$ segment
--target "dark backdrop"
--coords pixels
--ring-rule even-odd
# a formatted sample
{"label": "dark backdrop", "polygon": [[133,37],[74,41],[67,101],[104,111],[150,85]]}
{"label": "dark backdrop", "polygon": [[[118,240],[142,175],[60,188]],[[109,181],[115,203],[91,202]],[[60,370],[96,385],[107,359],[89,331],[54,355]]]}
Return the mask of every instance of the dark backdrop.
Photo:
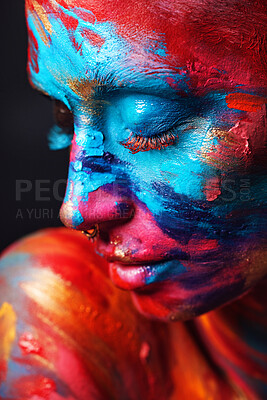
{"label": "dark backdrop", "polygon": [[27,80],[26,68],[27,50],[27,37],[24,13],[24,0],[4,0],[1,6],[2,11],[1,22],[3,51],[1,61],[1,184],[1,250],[15,240],[29,233],[45,227],[61,225],[58,215],[59,208],[64,191],[62,180],[66,179],[67,173],[68,151],[64,150],[52,152],[47,147],[46,135],[53,122],[51,101],[41,96],[31,88]]}

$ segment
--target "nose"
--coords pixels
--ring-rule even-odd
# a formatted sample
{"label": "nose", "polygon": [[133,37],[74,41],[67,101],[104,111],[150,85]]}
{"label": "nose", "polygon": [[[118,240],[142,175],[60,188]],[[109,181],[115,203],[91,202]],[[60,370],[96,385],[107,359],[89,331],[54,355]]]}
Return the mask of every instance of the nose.
{"label": "nose", "polygon": [[108,226],[108,223],[115,224],[123,224],[133,217],[134,213],[134,203],[125,197],[121,197],[119,193],[114,193],[114,187],[118,185],[106,185],[90,193],[85,193],[85,196],[80,196],[75,193],[75,184],[80,185],[79,180],[77,183],[71,180],[70,186],[67,190],[66,197],[60,211],[60,217],[64,225],[73,229],[84,230],[88,230],[97,224]]}
{"label": "nose", "polygon": [[92,151],[88,156],[88,146],[76,144],[80,142],[74,139],[71,151],[67,186],[64,200],[60,212],[60,217],[64,225],[73,229],[84,230],[90,230],[94,225],[98,224],[101,230],[101,226],[111,226],[125,223],[133,217],[135,208],[131,193],[128,187],[128,181],[124,176],[120,168],[114,161],[114,157],[103,152],[103,155],[92,156]]}

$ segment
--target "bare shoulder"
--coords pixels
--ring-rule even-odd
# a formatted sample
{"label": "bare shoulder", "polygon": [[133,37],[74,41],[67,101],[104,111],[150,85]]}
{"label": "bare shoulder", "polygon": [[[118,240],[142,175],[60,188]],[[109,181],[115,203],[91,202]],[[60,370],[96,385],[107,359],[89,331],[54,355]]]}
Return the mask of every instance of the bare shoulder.
{"label": "bare shoulder", "polygon": [[17,242],[4,252],[0,264],[0,398],[30,398],[73,399],[154,399],[156,394],[162,399],[167,398],[171,385],[168,381],[168,366],[167,357],[158,349],[167,348],[168,333],[165,325],[147,320],[135,310],[129,294],[114,287],[108,278],[106,262],[96,255],[85,237],[80,233],[63,228],[40,231]]}

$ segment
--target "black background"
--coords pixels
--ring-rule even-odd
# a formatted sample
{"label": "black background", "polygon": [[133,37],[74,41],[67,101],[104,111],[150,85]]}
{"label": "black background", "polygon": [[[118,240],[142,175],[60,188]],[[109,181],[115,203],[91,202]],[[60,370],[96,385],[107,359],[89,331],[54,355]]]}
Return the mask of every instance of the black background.
{"label": "black background", "polygon": [[[3,47],[1,60],[1,155],[0,159],[1,165],[1,250],[15,240],[29,233],[45,227],[62,225],[58,217],[58,213],[61,203],[53,193],[57,180],[67,178],[68,150],[64,150],[53,152],[48,149],[46,135],[53,123],[52,104],[50,100],[42,96],[32,89],[28,83],[26,70],[27,52],[27,35],[23,0],[4,0],[2,5],[1,26],[1,34]],[[21,200],[15,198],[19,195],[16,185],[20,185],[19,180],[27,180],[32,187],[30,191],[21,194]],[[34,193],[39,180],[49,182],[41,182],[41,186],[48,191]],[[64,196],[64,185],[60,184],[60,197]],[[50,200],[39,200],[44,196]]]}

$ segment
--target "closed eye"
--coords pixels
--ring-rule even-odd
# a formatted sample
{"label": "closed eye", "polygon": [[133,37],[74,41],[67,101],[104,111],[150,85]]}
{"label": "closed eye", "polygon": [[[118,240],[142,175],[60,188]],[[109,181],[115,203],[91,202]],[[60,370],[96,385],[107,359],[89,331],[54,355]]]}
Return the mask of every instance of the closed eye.
{"label": "closed eye", "polygon": [[176,101],[149,95],[139,94],[133,94],[119,98],[116,102],[118,113],[121,117],[124,131],[129,136],[118,142],[133,154],[153,150],[161,150],[169,146],[177,144],[179,128],[190,121],[196,112],[195,107],[195,103],[192,99],[189,102],[187,98],[182,98]]}
{"label": "closed eye", "polygon": [[171,130],[160,134],[155,135],[151,137],[147,137],[130,132],[129,136],[126,140],[119,142],[133,154],[135,154],[139,152],[143,152],[151,150],[160,150],[169,146],[176,144],[178,141],[178,136],[175,132],[175,128]]}

